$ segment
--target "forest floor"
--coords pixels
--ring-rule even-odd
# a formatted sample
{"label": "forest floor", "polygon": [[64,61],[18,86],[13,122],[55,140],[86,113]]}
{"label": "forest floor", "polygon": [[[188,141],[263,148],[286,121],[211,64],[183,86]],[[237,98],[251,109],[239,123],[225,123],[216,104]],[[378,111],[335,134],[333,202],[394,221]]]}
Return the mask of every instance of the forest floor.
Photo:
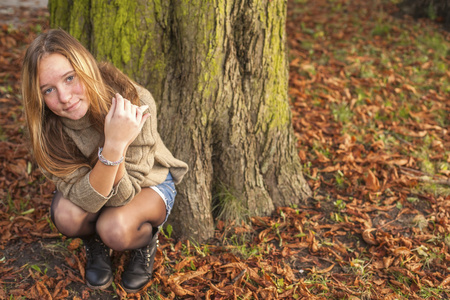
{"label": "forest floor", "polygon": [[214,239],[205,244],[171,239],[168,229],[162,237],[155,264],[154,278],[146,291],[128,296],[118,284],[126,253],[114,253],[113,262],[117,270],[114,283],[107,291],[93,291],[84,285],[85,254],[80,239],[68,239],[57,233],[49,218],[48,211],[54,186],[45,180],[33,161],[25,142],[24,123],[19,86],[21,60],[27,44],[39,33],[48,29],[48,12],[44,9],[0,8],[0,295],[0,299],[449,299],[450,295],[450,133],[450,34],[441,29],[438,20],[414,20],[399,16],[393,1],[341,0],[291,0],[288,5],[287,35],[290,52],[290,79],[289,92],[295,132],[304,173],[313,191],[313,196],[302,205],[280,208],[270,217],[252,218],[248,225],[230,227],[219,221]]}

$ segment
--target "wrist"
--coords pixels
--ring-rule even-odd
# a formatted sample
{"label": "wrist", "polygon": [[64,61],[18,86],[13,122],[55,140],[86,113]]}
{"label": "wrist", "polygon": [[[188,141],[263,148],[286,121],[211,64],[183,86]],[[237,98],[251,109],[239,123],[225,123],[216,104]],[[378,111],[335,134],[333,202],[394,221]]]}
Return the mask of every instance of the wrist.
{"label": "wrist", "polygon": [[126,143],[121,142],[117,142],[106,140],[105,141],[103,147],[103,153],[105,153],[104,156],[107,154],[113,156],[112,158],[120,158],[120,157],[125,155],[126,151]]}
{"label": "wrist", "polygon": [[110,166],[115,166],[119,165],[123,162],[124,158],[124,157],[121,152],[116,151],[107,149],[103,149],[105,148],[99,147],[98,153],[98,157],[99,161],[105,165]]}

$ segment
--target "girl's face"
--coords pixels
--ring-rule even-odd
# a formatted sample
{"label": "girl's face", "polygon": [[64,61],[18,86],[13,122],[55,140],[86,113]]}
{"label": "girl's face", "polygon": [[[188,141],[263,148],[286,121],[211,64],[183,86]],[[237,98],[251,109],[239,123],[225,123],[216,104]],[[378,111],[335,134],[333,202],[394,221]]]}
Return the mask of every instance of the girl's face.
{"label": "girl's face", "polygon": [[52,112],[59,116],[74,120],[81,119],[87,112],[89,108],[89,104],[83,83],[80,80],[68,59],[63,55],[56,53],[44,55],[40,62],[38,72],[40,90],[43,96],[46,105]]}

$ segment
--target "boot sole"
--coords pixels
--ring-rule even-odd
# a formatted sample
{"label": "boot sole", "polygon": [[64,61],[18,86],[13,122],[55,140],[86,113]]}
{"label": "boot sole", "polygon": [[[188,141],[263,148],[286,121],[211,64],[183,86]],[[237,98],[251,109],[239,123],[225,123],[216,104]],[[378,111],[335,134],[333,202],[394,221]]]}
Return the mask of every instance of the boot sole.
{"label": "boot sole", "polygon": [[100,286],[96,286],[92,285],[87,281],[86,280],[86,285],[90,288],[96,290],[104,290],[108,288],[112,283],[113,279],[111,276],[111,279],[105,284]]}
{"label": "boot sole", "polygon": [[125,288],[121,283],[120,286],[129,294],[134,294],[138,292],[148,288],[151,284],[151,278],[145,285],[140,288],[136,289],[131,289]]}

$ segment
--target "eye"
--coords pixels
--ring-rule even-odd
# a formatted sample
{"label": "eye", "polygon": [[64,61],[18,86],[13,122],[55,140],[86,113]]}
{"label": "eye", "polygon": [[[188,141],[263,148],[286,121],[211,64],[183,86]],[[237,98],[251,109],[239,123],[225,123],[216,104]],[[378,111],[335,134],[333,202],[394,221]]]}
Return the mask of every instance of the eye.
{"label": "eye", "polygon": [[49,88],[43,91],[44,96],[45,95],[46,95],[52,92],[53,90],[53,88]]}
{"label": "eye", "polygon": [[75,76],[73,75],[69,76],[68,76],[66,80],[68,82],[69,82],[73,81]]}

